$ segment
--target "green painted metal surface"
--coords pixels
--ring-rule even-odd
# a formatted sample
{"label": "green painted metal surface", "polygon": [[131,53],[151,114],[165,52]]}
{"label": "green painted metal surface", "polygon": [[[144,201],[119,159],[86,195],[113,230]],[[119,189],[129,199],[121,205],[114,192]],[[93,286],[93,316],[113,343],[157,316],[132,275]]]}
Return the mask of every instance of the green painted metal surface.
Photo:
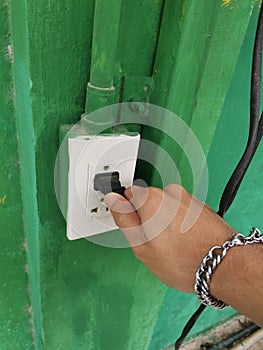
{"label": "green painted metal surface", "polygon": [[38,211],[38,205],[36,195],[36,190],[35,153],[34,132],[32,108],[31,93],[32,82],[30,74],[30,63],[28,33],[27,23],[28,17],[26,2],[19,2],[13,1],[11,5],[12,43],[13,44],[14,56],[13,68],[17,125],[18,139],[20,148],[21,176],[23,207],[23,215],[27,250],[28,272],[29,285],[28,289],[30,294],[32,312],[33,334],[33,341],[35,346],[39,348],[43,345],[44,339],[42,321],[40,278],[39,236],[36,234],[39,230]]}
{"label": "green painted metal surface", "polygon": [[107,2],[101,0],[95,2],[94,22],[92,48],[92,58],[91,63],[92,69],[90,75],[90,80],[91,84],[99,88],[109,88],[113,86],[113,79],[116,73],[116,63],[117,55],[116,55],[119,33],[119,27],[121,11],[121,1]]}
{"label": "green painted metal surface", "polygon": [[[258,11],[256,10],[253,14],[243,46],[240,55],[239,59],[229,90],[228,95],[212,146],[208,157],[208,161],[211,165],[210,178],[211,176],[211,185],[208,199],[211,206],[218,207],[218,198],[222,192],[224,185],[243,152],[248,135],[249,117],[249,105],[251,64],[252,54]],[[262,175],[263,167],[263,144],[261,144],[249,169],[233,204],[226,216],[226,220],[239,230],[248,233],[252,226],[258,226],[263,230],[262,219],[263,179]],[[221,163],[222,167],[215,167]]]}
{"label": "green painted metal surface", "polygon": [[[208,2],[204,1],[177,1],[167,0],[165,5],[159,43],[154,68],[155,88],[151,100],[155,104],[164,106],[180,116],[194,131],[202,146],[206,155],[208,154],[219,117],[221,113],[227,89],[230,83],[242,42],[246,31],[255,0],[241,2],[237,0],[233,0],[227,5],[223,6],[225,2],[221,1]],[[182,174],[181,183],[191,191],[192,185],[191,168],[181,149],[163,135],[159,135],[159,144],[171,154]],[[156,163],[163,163],[156,154]],[[167,168],[167,175],[171,171]],[[152,131],[150,131],[150,139],[152,136]],[[154,176],[151,181],[155,182]],[[175,27],[174,18],[177,24]]]}
{"label": "green painted metal surface", "polygon": [[[209,152],[251,13],[255,1],[249,0],[241,3],[236,0],[211,2],[178,0],[122,2],[120,18],[112,27],[118,38],[117,46],[108,44],[103,55],[104,46],[93,41],[95,0],[70,1],[12,0],[3,4],[0,15],[2,20],[11,12],[14,60],[12,73],[6,57],[0,57],[0,69],[5,85],[1,84],[1,105],[5,106],[2,122],[6,142],[10,145],[10,156],[2,147],[5,173],[1,177],[1,199],[7,193],[5,203],[0,202],[0,209],[6,219],[4,231],[9,232],[8,239],[1,232],[1,239],[6,246],[1,258],[4,265],[15,271],[14,287],[19,286],[14,292],[12,310],[9,302],[5,303],[6,311],[4,315],[16,315],[19,322],[15,328],[5,326],[0,331],[10,336],[1,349],[17,349],[8,345],[16,337],[17,348],[29,348],[33,337],[36,349],[76,349],[157,350],[171,343],[179,333],[183,323],[197,305],[195,298],[169,290],[140,264],[128,249],[119,250],[101,247],[84,240],[68,242],[65,235],[65,223],[56,204],[53,182],[54,164],[59,145],[59,127],[63,124],[76,123],[84,111],[89,109],[89,98],[86,106],[86,90],[88,80],[107,88],[114,74],[115,101],[145,99],[150,98],[152,102],[169,108],[180,115],[197,133],[206,153],[210,156]],[[154,140],[170,152],[182,171],[184,183],[190,187],[188,169],[180,151],[158,132],[145,128],[144,136]],[[224,183],[221,177],[215,175],[221,142],[220,135],[212,146],[209,164],[217,192],[210,191],[209,201],[214,204]],[[232,313],[218,314],[207,311],[195,333],[211,327],[215,321]],[[29,315],[21,313],[20,306],[32,304],[34,334],[27,333]],[[16,110],[7,102],[9,91],[6,87],[12,85],[11,72],[14,80]],[[15,215],[22,228],[13,236],[11,213]],[[28,260],[30,300],[26,292],[27,276],[22,268]],[[115,1],[109,11],[118,17],[120,1]],[[8,24],[1,29],[7,37],[3,47],[4,53],[8,42]],[[18,132],[19,143],[8,138],[10,133]],[[26,256],[20,245],[26,237],[28,249]],[[102,105],[91,97],[91,110]],[[21,170],[12,167],[13,161],[22,161]],[[14,252],[19,252],[13,259],[8,255],[10,244]],[[15,198],[9,205],[7,188]],[[15,186],[9,184],[8,176],[14,176]],[[105,29],[97,35],[106,40]],[[92,48],[103,48],[93,56]],[[105,73],[103,64],[109,63],[109,70]],[[149,94],[144,91],[145,84],[150,87]],[[103,6],[103,1],[98,1],[96,6]],[[229,154],[229,164],[235,155]],[[112,55],[107,63],[107,52]],[[93,71],[99,59],[101,64]],[[152,183],[158,183],[154,174]],[[12,273],[6,269],[6,278]],[[9,114],[13,119],[7,124]],[[156,162],[161,161],[156,153]],[[15,242],[11,243],[10,232]]]}
{"label": "green painted metal surface", "polygon": [[[29,18],[31,55],[32,107],[34,117],[37,185],[37,196],[39,215],[41,297],[46,349],[103,349],[107,347],[118,349],[143,349],[148,347],[160,307],[160,294],[164,288],[134,257],[129,250],[108,249],[94,245],[86,241],[68,242],[65,236],[65,224],[56,205],[52,178],[54,162],[58,146],[58,125],[76,121],[84,110],[85,102],[85,86],[89,77],[90,55],[87,55],[87,46],[91,40],[93,12],[93,2],[80,1],[78,10],[69,2],[63,4],[63,12],[59,2],[48,3],[41,1],[31,1],[29,5]],[[153,291],[150,299],[145,303],[145,286]],[[143,57],[144,65],[148,64],[148,57]],[[145,17],[149,9],[145,4],[144,11]],[[77,99],[81,92],[83,101]],[[68,28],[77,28],[69,32]],[[60,16],[59,22],[57,16],[59,12]]]}
{"label": "green painted metal surface", "polygon": [[34,331],[32,319],[32,308],[30,300],[28,280],[28,266],[26,257],[27,247],[27,243],[25,237],[25,223],[23,219],[23,203],[21,189],[21,159],[19,155],[18,135],[16,121],[16,108],[15,104],[16,98],[14,87],[12,67],[13,58],[12,50],[10,14],[10,8],[6,2],[0,1],[0,38],[0,128],[1,132],[0,149],[0,157],[1,161],[0,170],[0,244],[1,248],[0,257],[1,277],[0,300],[0,349],[18,349],[22,347],[29,349],[33,348],[33,335]]}
{"label": "green painted metal surface", "polygon": [[[215,210],[218,210],[220,197],[225,186],[244,149],[248,134],[249,116],[250,78],[253,45],[258,13],[258,9],[256,7],[251,18],[249,25],[227,95],[225,99],[224,106],[221,114],[207,159],[209,171],[209,190],[207,200],[208,204]],[[261,145],[246,176],[237,196],[226,216],[226,220],[234,227],[241,232],[248,233],[253,226],[262,227],[262,207],[263,189],[262,168],[263,164],[262,157],[262,145]],[[179,297],[177,292],[169,289],[155,330],[150,348],[153,349],[159,349],[165,345],[172,344],[176,336],[178,336],[183,326],[191,315],[192,311],[198,308],[198,304],[193,296],[181,295]],[[234,309],[228,309],[221,311],[215,310],[211,308],[207,308],[192,331],[192,335],[200,333],[204,330],[212,327],[212,323],[221,322],[236,313]],[[178,300],[181,300],[181,305],[192,305],[188,308],[183,308],[178,304]]]}
{"label": "green painted metal surface", "polygon": [[93,33],[92,48],[90,78],[87,88],[86,107],[86,113],[88,113],[119,101],[115,101],[115,93],[114,78],[117,72],[117,67],[116,63],[119,32],[119,27],[121,11],[121,0],[110,2],[106,2],[102,0],[97,0],[95,3],[94,20]]}

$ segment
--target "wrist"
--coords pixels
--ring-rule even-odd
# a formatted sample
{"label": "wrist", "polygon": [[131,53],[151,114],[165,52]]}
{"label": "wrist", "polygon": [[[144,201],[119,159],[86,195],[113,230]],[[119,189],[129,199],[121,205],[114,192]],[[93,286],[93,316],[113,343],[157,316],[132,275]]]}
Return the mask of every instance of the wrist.
{"label": "wrist", "polygon": [[[184,283],[178,288],[174,288],[186,292],[193,293],[195,292],[194,288],[196,277],[196,272],[200,265],[203,259],[209,251],[213,246],[221,246],[227,241],[232,240],[232,234],[237,232],[232,228],[218,216],[218,221],[215,230],[215,225],[210,227],[209,224],[201,231],[200,229],[196,230],[193,236],[188,236],[188,239],[183,241],[184,247],[182,250],[182,255],[179,260],[183,261],[183,265],[180,265],[180,269],[176,271],[177,275],[182,275],[181,279]],[[185,250],[185,247],[188,247],[188,251]]]}
{"label": "wrist", "polygon": [[[252,245],[232,247],[222,262],[215,271],[211,280],[210,288],[210,292],[215,298],[220,299],[232,306],[237,308],[239,302],[239,298],[242,299],[245,297],[250,298],[251,296],[250,292],[251,288],[251,280],[247,278],[250,275],[252,270],[255,275],[257,274],[255,258],[262,254],[262,245]],[[240,285],[240,281],[242,281],[242,288]],[[262,275],[257,277],[262,279]]]}
{"label": "wrist", "polygon": [[257,289],[262,292],[262,287],[251,285],[251,282],[256,282],[258,278],[262,277],[262,267],[255,271],[255,267],[258,257],[255,253],[257,252],[262,255],[262,250],[263,236],[258,229],[253,229],[247,238],[241,234],[235,234],[231,240],[227,241],[222,246],[213,246],[204,258],[197,271],[196,276],[195,291],[198,298],[202,303],[216,308],[223,309],[229,304],[238,309],[237,305],[241,305],[244,298],[249,297]]}
{"label": "wrist", "polygon": [[[238,233],[226,223],[225,222],[219,222],[219,224],[216,230],[212,228],[208,228],[208,230],[206,230],[206,234],[202,234],[198,239],[199,247],[195,254],[195,263],[193,275],[193,293],[194,291],[194,286],[196,278],[196,272],[202,262],[204,258],[208,253],[212,247],[217,246],[221,246],[227,241],[231,241],[232,239],[232,235],[236,233]],[[221,221],[221,218],[219,218],[220,220]]]}

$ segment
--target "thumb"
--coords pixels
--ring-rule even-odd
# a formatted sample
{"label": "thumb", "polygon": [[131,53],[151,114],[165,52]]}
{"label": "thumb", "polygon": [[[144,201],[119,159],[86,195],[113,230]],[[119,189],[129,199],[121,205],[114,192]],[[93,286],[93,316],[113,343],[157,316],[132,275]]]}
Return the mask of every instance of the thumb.
{"label": "thumb", "polygon": [[131,247],[139,245],[145,242],[145,237],[141,225],[141,220],[139,216],[130,202],[122,196],[118,194],[114,193],[110,193],[105,196],[104,201],[107,206],[110,210],[116,224],[122,231],[124,235],[128,241]]}
{"label": "thumb", "polygon": [[104,201],[106,205],[111,211],[112,215],[117,226],[118,226],[122,229],[124,228],[128,228],[140,225],[141,221],[138,215],[133,206],[127,199],[120,195],[115,193],[109,193],[104,197]]}

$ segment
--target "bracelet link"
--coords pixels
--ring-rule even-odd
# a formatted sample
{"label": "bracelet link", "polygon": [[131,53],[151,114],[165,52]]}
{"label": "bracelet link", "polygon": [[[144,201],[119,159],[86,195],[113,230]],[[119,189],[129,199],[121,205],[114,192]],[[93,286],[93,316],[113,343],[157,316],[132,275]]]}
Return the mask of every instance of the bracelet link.
{"label": "bracelet link", "polygon": [[231,242],[231,244],[232,242],[231,247],[236,246],[240,246],[244,245],[246,241],[245,240],[245,236],[241,235],[243,234],[237,233],[239,234],[234,234]]}

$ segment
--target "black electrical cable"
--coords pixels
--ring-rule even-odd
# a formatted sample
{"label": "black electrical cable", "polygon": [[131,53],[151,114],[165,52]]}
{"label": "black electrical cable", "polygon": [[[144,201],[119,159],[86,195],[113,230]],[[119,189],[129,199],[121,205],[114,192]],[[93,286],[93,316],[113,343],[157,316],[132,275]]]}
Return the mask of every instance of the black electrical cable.
{"label": "black electrical cable", "polygon": [[[261,86],[262,58],[263,32],[263,4],[260,9],[254,45],[252,64],[251,82],[250,105],[250,123],[248,141],[244,152],[238,164],[232,174],[225,188],[221,197],[218,213],[222,218],[229,208],[233,201],[241,184],[247,170],[259,145],[263,135],[263,111],[260,116]],[[175,350],[178,350],[191,330],[206,307],[202,303],[191,317],[185,326],[180,337],[177,340],[175,344]]]}
{"label": "black electrical cable", "polygon": [[198,308],[188,321],[185,326],[180,337],[176,340],[175,345],[175,350],[178,350],[193,327],[202,313],[206,307],[204,304],[200,304],[200,305]]}
{"label": "black electrical cable", "polygon": [[262,136],[262,118],[260,118],[260,104],[261,82],[262,60],[263,27],[263,7],[261,7],[259,15],[254,47],[252,65],[251,83],[250,106],[250,122],[249,135],[246,148],[238,164],[230,178],[221,197],[218,214],[223,217],[226,212],[232,203],[245,174],[251,162]]}
{"label": "black electrical cable", "polygon": [[259,124],[258,135],[256,143],[256,146],[257,148],[260,141],[263,136],[263,114],[262,112]]}

